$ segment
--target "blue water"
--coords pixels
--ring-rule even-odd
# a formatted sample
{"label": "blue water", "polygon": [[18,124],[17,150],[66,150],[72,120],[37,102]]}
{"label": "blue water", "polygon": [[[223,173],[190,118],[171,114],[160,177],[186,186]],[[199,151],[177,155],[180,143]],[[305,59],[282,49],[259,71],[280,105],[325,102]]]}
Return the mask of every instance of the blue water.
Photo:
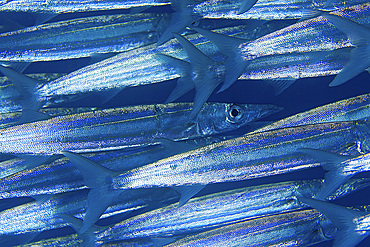
{"label": "blue water", "polygon": [[[220,94],[213,93],[208,101],[220,102],[243,103],[274,104],[284,107],[283,111],[267,118],[266,121],[274,121],[315,107],[347,98],[370,92],[370,77],[368,73],[364,72],[350,81],[340,86],[332,88],[328,86],[334,76],[316,78],[300,79],[280,95],[274,96],[272,89],[263,81],[238,81],[227,90]],[[104,107],[111,107],[142,104],[146,104],[163,103],[168,96],[175,85],[176,81],[172,80],[152,85],[126,89],[121,92],[110,101],[105,104]],[[230,189],[238,187],[289,180],[316,178],[322,178],[324,173],[320,167],[314,169],[277,176],[234,183],[218,184],[208,187],[198,195],[202,195],[219,190]],[[62,61],[47,63],[40,62],[32,64],[25,72],[70,72],[88,64],[88,59],[75,59],[68,61]],[[365,205],[370,204],[370,189],[366,189],[336,201],[339,204],[347,206]],[[33,17],[27,14],[9,14],[8,12],[7,16],[16,20],[24,25],[32,25]],[[96,105],[95,95],[65,104],[69,106],[83,106]],[[60,15],[52,20],[53,21],[74,18],[91,15],[91,13],[75,13],[71,14]],[[68,233],[74,232],[70,227],[62,230],[52,231],[43,234],[39,238],[43,237],[47,238],[61,232]],[[190,92],[177,101],[192,101],[194,96],[194,92]],[[363,247],[370,246],[370,238],[358,245]],[[315,246],[331,246],[333,241],[328,241]],[[244,128],[236,132],[240,134],[245,133],[248,129]],[[111,12],[101,12],[93,14],[112,13],[120,13],[120,11],[115,11]],[[370,174],[361,174],[356,177],[365,177]],[[10,205],[14,201],[8,201]],[[7,206],[3,202],[1,206]],[[158,8],[157,11],[164,10]]]}

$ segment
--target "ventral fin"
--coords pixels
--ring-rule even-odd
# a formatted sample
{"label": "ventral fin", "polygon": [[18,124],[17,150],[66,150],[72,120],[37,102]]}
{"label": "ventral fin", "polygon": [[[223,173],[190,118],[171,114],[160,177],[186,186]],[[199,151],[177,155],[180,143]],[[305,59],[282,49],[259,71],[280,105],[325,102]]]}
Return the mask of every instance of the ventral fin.
{"label": "ventral fin", "polygon": [[243,0],[241,5],[238,11],[238,14],[241,14],[246,12],[251,9],[258,0]]}
{"label": "ventral fin", "polygon": [[30,109],[36,111],[37,111],[41,108],[42,104],[42,102],[38,102],[35,94],[35,90],[42,84],[39,81],[31,78],[4,66],[0,65],[0,72],[5,75],[8,79],[14,83],[14,85],[18,91],[23,97],[24,99],[22,103],[21,104],[24,109]]}
{"label": "ventral fin", "polygon": [[351,158],[351,157],[339,155],[324,151],[320,150],[306,148],[302,148],[298,150],[310,156],[319,161],[324,170],[326,170],[325,178],[323,186],[320,190],[316,196],[317,199],[324,199],[329,196],[335,191],[343,184],[349,180],[353,175],[347,175],[343,174],[342,169],[343,171],[343,165],[341,163]]}
{"label": "ventral fin", "polygon": [[21,124],[33,122],[37,121],[46,120],[50,118],[50,117],[48,114],[36,111],[29,109],[23,109],[22,112],[22,114],[17,124]]}
{"label": "ventral fin", "polygon": [[335,237],[333,246],[348,247],[354,247],[364,239],[368,234],[361,235],[355,231],[356,224],[355,226],[354,219],[368,214],[365,213],[349,209],[345,207],[322,201],[314,199],[302,197],[297,197],[300,201],[314,208],[328,217],[332,222],[339,230],[337,232]]}
{"label": "ventral fin", "polygon": [[52,19],[58,15],[57,13],[45,13],[37,12],[39,13],[37,13],[35,12],[31,14],[33,15],[35,20],[35,24],[33,25],[39,25],[47,22]]}
{"label": "ventral fin", "polygon": [[222,92],[231,86],[239,77],[242,74],[249,64],[249,62],[244,60],[241,55],[238,47],[242,44],[247,42],[246,40],[221,34],[207,30],[202,29],[193,27],[194,30],[201,34],[208,39],[217,46],[221,53],[227,56],[226,62],[225,75],[225,81],[221,87],[218,92]]}
{"label": "ventral fin", "polygon": [[196,90],[193,109],[190,115],[191,120],[195,117],[216,87],[218,86],[219,82],[214,70],[215,62],[203,53],[190,42],[179,34],[174,33],[175,38],[178,40],[186,52],[190,60],[195,77],[193,81],[195,86],[195,90]]}
{"label": "ventral fin", "polygon": [[87,185],[91,188],[96,188],[100,189],[106,185],[106,180],[108,177],[116,175],[117,173],[94,162],[86,158],[79,154],[74,153],[67,151],[63,151],[62,154],[68,158],[71,162],[74,165],[78,168],[82,175]]}
{"label": "ventral fin", "polygon": [[103,189],[98,189],[94,188],[89,191],[87,198],[87,204],[88,204],[86,213],[83,222],[82,226],[80,229],[80,233],[84,233],[85,232],[89,229],[98,221],[100,217],[105,211],[112,203],[117,196],[122,192],[120,191],[107,191]]}
{"label": "ventral fin", "polygon": [[191,64],[185,61],[163,54],[158,54],[157,56],[165,62],[173,66],[177,70],[181,77],[177,79],[177,84],[173,91],[172,91],[170,95],[165,102],[166,104],[174,101],[181,97],[194,88],[194,83],[192,79],[192,69]]}
{"label": "ventral fin", "polygon": [[267,84],[273,88],[273,91],[275,96],[280,94],[283,92],[294,83],[297,79],[293,78],[277,78],[279,79],[275,79],[265,80]]}
{"label": "ventral fin", "polygon": [[200,18],[194,15],[193,16],[191,9],[188,8],[189,0],[172,0],[171,2],[171,6],[174,11],[175,11],[171,16],[171,20],[167,27],[163,33],[160,37],[157,43],[157,45],[161,45],[163,44],[172,38],[173,38],[173,33],[176,32],[180,32],[196,20]]}
{"label": "ventral fin", "polygon": [[170,151],[171,155],[173,155],[189,151],[197,147],[198,146],[194,143],[191,143],[183,141],[174,141],[164,138],[157,138],[161,145],[165,147],[166,149]]}
{"label": "ventral fin", "polygon": [[189,186],[184,186],[172,187],[180,194],[180,198],[178,207],[180,207],[184,205],[194,196],[203,189],[206,185],[191,185]]}

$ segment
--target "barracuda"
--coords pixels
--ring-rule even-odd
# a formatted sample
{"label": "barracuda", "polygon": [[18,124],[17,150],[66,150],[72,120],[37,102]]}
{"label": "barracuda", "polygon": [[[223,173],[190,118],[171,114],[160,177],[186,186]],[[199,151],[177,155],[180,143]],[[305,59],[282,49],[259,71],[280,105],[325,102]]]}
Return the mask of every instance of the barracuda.
{"label": "barracuda", "polygon": [[16,31],[0,34],[0,61],[26,62],[47,61],[87,57],[99,53],[105,53],[120,52],[155,43],[163,31],[168,15],[164,14],[150,14],[121,15],[106,15],[75,19],[35,26]]}
{"label": "barracuda", "polygon": [[194,120],[188,119],[192,108],[192,103],[174,103],[170,104],[147,105],[107,109],[56,117],[47,120],[34,122],[1,129],[0,152],[12,154],[47,155],[59,154],[65,150],[84,152],[111,150],[157,144],[157,138],[165,138],[173,140],[180,140],[214,134],[238,128],[245,125],[250,121],[280,111],[281,108],[270,105],[237,105],[221,103],[211,103],[206,105]]}
{"label": "barracuda", "polygon": [[[314,1],[310,0],[257,0],[249,0],[250,4],[245,4],[251,8],[244,8],[243,3],[249,2],[244,0],[245,1],[235,0],[209,0],[196,5],[193,9],[194,13],[201,15],[205,18],[210,18],[219,19],[223,18],[242,19],[261,19],[270,20],[293,19],[298,19],[304,17],[305,13],[305,9],[322,9],[327,7],[331,9],[333,6],[325,6],[330,1],[322,0],[318,0]],[[366,2],[362,0],[358,0],[356,1],[335,1],[334,6],[335,8],[342,8]],[[257,2],[252,6],[253,2]]]}
{"label": "barracuda", "polygon": [[336,229],[327,218],[323,218],[320,213],[315,210],[310,209],[280,214],[256,219],[233,224],[208,231],[181,239],[169,245],[165,245],[166,247],[205,246],[294,246],[306,246],[325,241],[333,237],[336,233]]}
{"label": "barracuda", "polygon": [[[251,42],[246,42],[240,39],[231,38],[226,36],[218,34],[205,30],[194,28],[217,45],[221,52],[227,56],[226,65],[225,81],[220,91],[227,89],[243,73],[252,60],[260,57],[274,55],[290,53],[297,53],[317,51],[328,51],[353,46],[348,40],[348,36],[338,29],[327,20],[330,16],[335,15],[341,16],[350,19],[359,24],[368,25],[370,20],[369,16],[370,4],[366,3],[331,12],[331,14],[324,14],[325,17],[320,16],[309,20],[297,23],[257,39]],[[361,30],[356,31],[357,26],[353,25],[352,29],[355,34],[368,35]]]}
{"label": "barracuda", "polygon": [[[0,217],[1,226],[0,233],[0,241],[2,245],[10,244],[14,245],[19,241],[24,240],[28,235],[30,239],[43,231],[61,228],[67,225],[59,215],[62,214],[69,214],[79,218],[84,217],[87,204],[86,197],[89,191],[78,191],[51,196],[44,201],[36,201],[21,205],[1,212]],[[123,200],[120,201],[116,200],[114,204],[105,211],[101,218],[106,218],[115,215],[129,212],[144,208],[151,202],[158,202],[173,197],[177,195],[168,190],[161,189],[150,191],[136,191],[133,193],[125,195]]]}
{"label": "barracuda", "polygon": [[[166,237],[170,237],[182,235],[208,230],[212,228],[253,218],[275,214],[302,208],[295,198],[295,194],[298,193],[311,196],[316,194],[322,185],[322,180],[308,180],[304,181],[294,181],[265,185],[255,186],[217,193],[191,199],[188,203],[181,207],[176,204],[174,204],[161,208],[133,217],[95,233],[95,239],[99,243],[135,238],[142,238],[150,236],[150,238]],[[343,196],[353,191],[364,187],[368,185],[369,179],[364,179],[351,182],[340,189],[331,199],[335,199],[338,195]]]}
{"label": "barracuda", "polygon": [[[112,189],[121,189],[144,188],[163,186],[173,186],[203,184],[236,181],[284,173],[311,167],[319,166],[310,158],[300,153],[299,148],[319,148],[323,150],[338,152],[350,152],[357,154],[366,153],[369,148],[367,141],[369,126],[369,121],[350,121],[348,122],[338,122],[300,126],[275,130],[252,134],[210,145],[164,159],[146,166],[117,175],[108,171],[105,175],[111,177],[111,182],[107,186]],[[88,162],[78,159],[79,155],[68,152],[63,152],[77,167],[94,169]],[[95,174],[96,170],[90,170]]]}
{"label": "barracuda", "polygon": [[[90,112],[96,110],[96,108],[92,107],[79,107],[77,108],[44,108],[40,110],[40,113],[44,114],[50,117],[62,116],[80,113],[86,112]],[[4,113],[0,114],[0,128],[4,128],[9,127],[18,123],[22,118],[22,114],[24,114],[24,111],[23,113],[19,111],[14,111],[12,112]]]}
{"label": "barracuda", "polygon": [[318,107],[311,110],[294,115],[283,119],[268,125],[255,131],[256,132],[261,132],[275,129],[284,128],[300,125],[314,124],[318,123],[340,121],[367,120],[369,119],[370,115],[369,102],[370,104],[370,93],[362,95],[339,101]]}
{"label": "barracuda", "polygon": [[[325,150],[355,154],[368,151],[370,145],[366,142],[370,124],[366,121],[353,121],[351,122],[340,122],[310,125],[300,126],[269,131],[244,136],[210,145],[164,159],[145,166],[122,173],[112,172],[81,156],[70,152],[63,152],[82,173],[86,184],[92,189],[90,193],[103,196],[108,193],[120,189],[126,189],[160,187],[182,187],[187,186],[196,192],[203,188],[206,184],[237,181],[285,173],[318,166],[315,161],[298,150],[300,148],[319,148]],[[180,200],[182,206],[187,200]],[[87,209],[94,212],[94,206]],[[187,199],[194,195],[189,192]],[[91,201],[91,205],[97,202]]]}
{"label": "barracuda", "polygon": [[11,0],[4,3],[0,3],[0,11],[20,11],[24,12],[61,13],[77,12],[86,11],[110,10],[117,9],[128,9],[136,7],[151,6],[161,6],[165,5],[170,4],[171,0],[136,0],[130,1],[110,0],[106,1],[94,0],[81,0],[83,1],[75,0],[47,0],[35,1],[15,0]]}
{"label": "barracuda", "polygon": [[[171,68],[163,61],[158,57],[157,53],[164,53],[185,58],[185,54],[182,50],[180,45],[176,40],[172,40],[163,45],[158,47],[154,44],[122,53],[113,57],[83,68],[67,75],[59,78],[40,87],[38,80],[28,80],[29,78],[18,74],[10,73],[5,68],[0,67],[1,72],[5,74],[14,82],[23,86],[31,94],[29,98],[33,98],[35,103],[31,104],[28,101],[21,105],[28,108],[32,105],[36,105],[35,110],[46,102],[50,105],[62,103],[78,97],[85,93],[98,92],[101,94],[108,91],[118,91],[127,87],[131,87],[161,82],[167,80],[175,79],[180,77],[180,73]],[[284,26],[282,22],[274,23],[267,23],[261,26],[257,30],[253,30],[256,24],[253,21],[252,26],[241,26],[225,28],[218,31],[230,35],[238,35],[244,38],[248,38],[252,40]],[[221,56],[217,49],[198,34],[195,34],[187,36],[192,42],[203,49],[210,56],[216,58]],[[30,89],[29,85],[33,85],[34,89]]]}
{"label": "barracuda", "polygon": [[[73,191],[86,188],[82,177],[74,166],[66,158],[62,158],[31,168],[26,161],[19,159],[14,159],[6,161],[0,163],[2,168],[0,184],[0,199],[41,195],[44,194],[53,194]],[[223,140],[222,138],[209,137],[199,139],[176,142],[160,140],[162,146],[155,146],[147,150],[124,150],[98,153],[84,154],[84,156],[111,170],[122,171],[131,169],[154,162],[158,160],[172,155],[190,150],[194,148],[211,144]]]}

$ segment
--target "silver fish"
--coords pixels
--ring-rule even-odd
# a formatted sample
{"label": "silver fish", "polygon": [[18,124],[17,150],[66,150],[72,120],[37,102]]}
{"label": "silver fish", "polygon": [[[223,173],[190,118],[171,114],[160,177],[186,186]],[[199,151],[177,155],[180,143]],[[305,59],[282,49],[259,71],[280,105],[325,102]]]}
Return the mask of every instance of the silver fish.
{"label": "silver fish", "polygon": [[[351,122],[339,122],[300,126],[257,133],[217,143],[180,154],[122,173],[112,172],[81,156],[70,152],[62,152],[82,172],[86,183],[91,189],[90,193],[103,198],[116,190],[126,189],[160,187],[170,187],[187,188],[180,199],[181,206],[207,184],[214,183],[238,181],[284,173],[319,166],[316,162],[298,150],[300,148],[318,148],[343,153],[358,154],[369,150],[369,146],[366,141],[369,127],[367,121],[353,121]],[[87,209],[93,214],[94,206]],[[95,205],[92,199],[90,205]]]}
{"label": "silver fish", "polygon": [[[171,205],[141,214],[111,226],[104,230],[95,233],[95,241],[103,242],[145,237],[149,236],[152,238],[178,236],[206,230],[239,221],[295,210],[302,208],[295,198],[296,193],[307,195],[314,196],[322,185],[322,180],[306,180],[304,181],[294,181],[256,186],[221,192],[191,199],[188,203],[179,208],[177,204]],[[330,198],[334,199],[339,195],[345,195],[355,189],[367,186],[368,180],[367,179],[360,181],[356,181],[341,188],[337,195]]]}
{"label": "silver fish", "polygon": [[132,0],[128,1],[112,0],[105,1],[93,0],[86,0],[82,1],[74,0],[46,0],[36,1],[14,0],[0,2],[0,11],[19,11],[26,12],[59,13],[79,12],[84,11],[113,10],[111,9],[127,9],[136,7],[151,6],[161,6],[169,4],[171,2],[168,0]]}
{"label": "silver fish", "polygon": [[238,105],[219,103],[211,103],[206,105],[194,120],[188,119],[192,108],[192,103],[174,103],[170,104],[146,105],[128,107],[107,109],[56,117],[47,120],[34,122],[1,129],[0,152],[14,154],[48,155],[59,154],[65,150],[84,152],[115,150],[124,148],[150,145],[158,143],[158,138],[165,138],[173,140],[180,140],[214,134],[238,128],[257,118],[279,111],[281,108],[269,105]]}
{"label": "silver fish", "polygon": [[10,62],[25,62],[48,61],[86,57],[101,53],[112,53],[121,52],[157,42],[160,35],[163,31],[168,15],[164,14],[149,14],[122,15],[108,15],[88,17],[57,22],[34,26],[19,30],[0,34],[0,60]]}
{"label": "silver fish", "polygon": [[[206,30],[194,28],[199,32],[208,38],[217,45],[221,52],[227,56],[226,65],[225,81],[219,91],[223,91],[233,84],[246,69],[253,59],[265,56],[285,54],[288,53],[297,53],[317,51],[328,51],[353,46],[348,40],[347,36],[329,22],[325,17],[320,16],[315,18],[294,24],[282,29],[259,38],[251,42],[246,42],[242,40],[216,34]],[[370,6],[369,2],[359,5],[331,12],[331,14],[325,14],[324,16],[338,15],[352,20],[359,24],[368,25],[370,21],[369,14]],[[354,31],[358,35],[362,30]]]}
{"label": "silver fish", "polygon": [[[67,225],[59,215],[64,214],[68,214],[80,218],[84,216],[87,205],[86,198],[88,191],[84,190],[68,193],[46,196],[47,198],[28,203],[2,211],[0,214],[0,221],[2,226],[0,230],[0,242],[4,245],[9,242],[13,245],[27,236],[32,237],[43,231],[60,228]],[[120,196],[121,201],[115,200],[112,206],[107,209],[102,218],[110,217],[119,214],[135,211],[146,207],[151,202],[158,202],[172,197],[176,197],[176,193],[171,193],[170,189],[162,190],[144,191],[135,191],[135,193]]]}
{"label": "silver fish", "polygon": [[339,101],[318,107],[308,111],[300,113],[283,119],[268,125],[257,130],[254,132],[261,132],[270,130],[274,129],[290,127],[299,125],[303,125],[319,123],[337,121],[345,121],[358,120],[369,119],[370,115],[369,102],[370,104],[370,93],[362,95]]}
{"label": "silver fish", "polygon": [[[331,1],[323,0],[318,0],[314,1],[310,0],[255,0],[246,0],[242,1],[238,0],[208,0],[194,6],[193,11],[205,18],[210,18],[219,19],[223,18],[242,19],[263,19],[267,20],[294,19],[299,19],[305,16],[307,9],[319,9],[328,8],[332,10],[333,6],[326,6],[331,4],[326,4]],[[342,8],[366,2],[366,1],[361,0],[355,1],[336,1],[334,4],[334,8]]]}
{"label": "silver fish", "polygon": [[[51,194],[68,192],[86,188],[83,178],[76,168],[65,158],[58,159],[43,163],[45,164],[36,163],[37,167],[32,167],[27,161],[17,158],[1,162],[0,199]],[[147,150],[125,150],[97,153],[84,154],[85,157],[90,159],[111,170],[120,171],[131,169],[154,162],[158,160],[172,155],[217,142],[224,139],[222,138],[209,137],[199,139],[176,142],[162,139],[158,140],[161,144],[160,146],[155,146]]]}
{"label": "silver fish", "polygon": [[165,245],[166,247],[205,246],[234,246],[285,246],[307,246],[313,244],[322,242],[333,237],[336,233],[336,229],[328,219],[322,218],[320,213],[313,209],[297,211],[279,214],[240,222],[232,224],[202,233],[186,237],[171,244]]}
{"label": "silver fish", "polygon": [[[164,45],[158,47],[154,44],[122,53],[113,57],[83,68],[67,75],[59,78],[40,87],[40,81],[36,80],[32,80],[17,73],[7,73],[6,68],[0,67],[1,72],[5,74],[15,83],[24,88],[29,94],[34,103],[30,103],[28,100],[22,104],[23,109],[32,106],[34,110],[38,110],[40,106],[45,104],[49,106],[65,102],[89,92],[97,92],[101,93],[113,90],[118,91],[127,87],[131,87],[161,82],[167,80],[175,79],[180,77],[180,73],[171,68],[162,60],[158,57],[157,53],[164,53],[176,56],[182,58],[186,57],[179,44],[176,40],[172,40]],[[271,31],[282,27],[282,23],[266,23],[256,30],[245,25],[234,27],[221,29],[220,32],[230,35],[240,34],[243,38],[249,38],[252,40]],[[201,47],[212,57],[216,58],[221,56],[217,49],[198,34],[193,34],[188,36],[193,43]],[[175,97],[170,96],[169,101],[173,101]],[[186,91],[181,93],[187,93],[191,88]],[[254,22],[251,26],[255,27]]]}

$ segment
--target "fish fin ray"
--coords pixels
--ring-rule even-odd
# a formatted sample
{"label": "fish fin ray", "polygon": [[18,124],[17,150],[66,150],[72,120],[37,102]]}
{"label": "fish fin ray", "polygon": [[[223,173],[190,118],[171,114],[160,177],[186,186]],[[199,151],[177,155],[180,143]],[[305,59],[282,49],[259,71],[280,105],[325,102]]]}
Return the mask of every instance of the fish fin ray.
{"label": "fish fin ray", "polygon": [[251,9],[258,0],[243,0],[239,9],[237,13],[240,14],[244,13]]}
{"label": "fish fin ray", "polygon": [[180,207],[184,205],[194,196],[203,189],[206,185],[192,185],[188,186],[182,186],[174,187],[175,190],[180,194],[180,198],[178,207]]}

